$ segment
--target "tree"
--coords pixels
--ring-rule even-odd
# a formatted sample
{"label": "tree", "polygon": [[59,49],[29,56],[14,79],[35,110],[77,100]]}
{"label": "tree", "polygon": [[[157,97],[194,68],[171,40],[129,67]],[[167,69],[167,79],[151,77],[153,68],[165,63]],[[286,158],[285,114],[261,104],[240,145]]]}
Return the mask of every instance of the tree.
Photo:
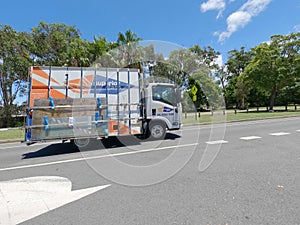
{"label": "tree", "polygon": [[215,51],[212,47],[209,46],[202,49],[199,45],[195,45],[188,49],[183,49],[172,51],[170,55],[168,60],[169,64],[174,66],[174,70],[177,71],[174,75],[174,81],[180,86],[186,86],[188,83],[188,78],[192,75],[200,71],[205,71],[206,75],[212,77],[210,78],[215,79],[216,71],[220,68],[216,63],[217,58],[219,57],[220,53]]}
{"label": "tree", "polygon": [[[198,88],[200,96],[199,95],[199,100],[204,100],[201,102],[198,103],[203,106],[204,105],[208,107],[216,108],[220,108],[224,107],[223,105],[222,96],[219,84],[213,79],[209,76],[210,69],[208,68],[204,68],[200,70],[199,70],[190,76],[189,79],[191,79],[198,83],[200,87],[200,89]],[[202,96],[204,95],[205,97]]]}
{"label": "tree", "polygon": [[210,46],[204,47],[202,50],[201,47],[199,45],[195,45],[189,49],[192,53],[194,53],[197,57],[198,62],[205,65],[211,69],[216,70],[220,69],[219,68],[219,66],[216,62],[219,56],[220,56],[220,52],[216,51]]}
{"label": "tree", "polygon": [[14,123],[12,115],[18,113],[18,109],[14,105],[16,98],[24,93],[26,85],[25,81],[28,74],[28,68],[32,61],[29,54],[28,47],[30,44],[30,39],[26,33],[22,32],[17,32],[11,27],[7,25],[0,25],[0,41],[1,45],[0,50],[0,85],[1,89],[0,93],[1,107],[1,116],[2,126],[13,126]]}
{"label": "tree", "polygon": [[176,77],[176,75],[178,72],[175,67],[171,64],[169,64],[168,60],[159,60],[161,61],[156,61],[152,64],[149,65],[149,70],[150,74],[149,81],[154,82],[171,82],[175,83],[176,82],[174,78]]}
{"label": "tree", "polygon": [[74,38],[69,44],[64,53],[61,54],[62,58],[65,58],[64,66],[72,67],[86,67],[90,66],[93,57],[89,49],[89,42],[85,41],[80,38]]}
{"label": "tree", "polygon": [[295,104],[300,104],[300,83],[296,82],[294,85],[285,87],[279,91],[278,92],[276,99],[277,104],[279,105],[283,105],[288,106],[286,105],[292,104],[297,105]]}
{"label": "tree", "polygon": [[89,47],[90,59],[91,63],[96,63],[94,62],[99,61],[99,58],[104,56],[107,53],[113,49],[119,46],[117,42],[107,42],[106,38],[101,36],[96,37],[95,35],[93,42],[89,42]]}
{"label": "tree", "polygon": [[138,37],[136,33],[132,32],[131,30],[127,30],[124,34],[120,32],[119,31],[117,42],[118,46],[118,50],[123,62],[122,61],[123,66],[131,66],[129,65],[137,66],[132,64],[138,64],[138,69],[140,66],[139,62],[140,60],[140,55],[138,50],[137,43],[143,39],[139,37]]}
{"label": "tree", "polygon": [[278,91],[288,86],[294,85],[300,75],[299,71],[300,65],[299,57],[300,51],[300,33],[292,34],[286,36],[280,35],[275,35],[271,37],[270,43],[263,43],[255,47],[251,50],[254,55],[249,64],[246,68],[244,74],[245,80],[248,80],[251,87],[256,87],[269,94],[270,97],[269,108],[272,112],[275,102],[275,99]]}
{"label": "tree", "polygon": [[[202,84],[200,84],[198,80],[197,82],[194,78],[195,77],[190,76],[188,79],[188,85],[190,88],[188,89],[190,89],[194,86],[196,87],[198,91],[197,90],[196,97],[196,101],[194,101],[194,105],[196,109],[200,110],[204,108],[204,107],[209,108],[209,103],[207,98],[205,94],[202,89]],[[192,94],[189,90],[189,98],[192,99],[193,99],[193,92]]]}
{"label": "tree", "polygon": [[[196,93],[197,99],[194,103],[196,108],[200,109],[205,106],[207,107],[211,106],[216,108],[219,107],[220,99],[220,95],[219,85],[216,81],[214,75],[216,74],[212,71],[215,71],[217,67],[214,64],[217,55],[211,47],[209,50],[202,50],[197,44],[193,48],[189,49],[181,49],[172,51],[169,55],[168,59],[166,59],[162,62],[157,63],[152,69],[151,75],[155,75],[162,76],[171,80],[179,86],[181,87],[188,93],[191,88],[195,85],[199,91]],[[192,98],[192,94],[187,94],[189,95],[185,95],[185,101],[187,97]],[[185,105],[185,109],[189,109],[189,106]]]}
{"label": "tree", "polygon": [[48,24],[44,22],[40,22],[37,27],[32,28],[31,35],[34,44],[31,49],[31,53],[34,59],[35,65],[67,66],[83,65],[87,65],[88,52],[86,43],[80,39],[80,33],[78,29],[74,26],[68,26],[63,23],[56,23]]}
{"label": "tree", "polygon": [[202,63],[197,62],[197,55],[192,52],[188,49],[181,49],[179,50],[175,50],[171,52],[167,61],[172,67],[172,71],[169,74],[173,77],[174,83],[175,83],[179,86],[183,87],[187,85],[188,79],[188,77],[192,75],[194,73],[201,68]]}
{"label": "tree", "polygon": [[233,77],[237,77],[241,75],[242,74],[249,63],[251,58],[251,52],[247,52],[245,47],[241,47],[240,50],[232,50],[228,52],[228,60],[226,63],[227,69],[229,73],[229,79]]}
{"label": "tree", "polygon": [[120,32],[118,33],[118,37],[117,42],[119,46],[126,45],[128,45],[132,43],[136,43],[142,40],[142,38],[138,37],[136,33],[132,32],[131,30],[127,30],[124,34]]}
{"label": "tree", "polygon": [[138,42],[142,39],[130,30],[126,30],[125,34],[119,32],[117,41],[112,43],[107,43],[104,37],[97,40],[96,45],[94,45],[95,51],[98,55],[94,64],[101,67],[110,67],[137,68],[142,70],[141,62],[143,53],[142,51],[142,47],[138,46]]}
{"label": "tree", "polygon": [[[224,94],[227,108],[228,107],[232,107],[230,106],[235,105],[239,108],[244,108],[245,106],[245,99],[250,91],[245,89],[245,85],[243,85],[242,80],[238,81],[238,77],[242,74],[249,63],[252,56],[251,53],[246,51],[245,47],[241,47],[240,50],[232,50],[228,52],[228,59],[225,65],[226,71],[223,71],[222,75],[224,80],[226,76],[227,83],[225,90],[224,88]],[[226,75],[224,73],[226,72]]]}
{"label": "tree", "polygon": [[[153,44],[149,44],[151,45],[141,47],[141,57],[143,65],[143,66],[145,70],[144,72],[149,73],[149,75],[154,75],[154,74],[157,70],[158,73],[154,76],[162,76],[158,69],[160,67],[158,66],[166,63],[162,53],[155,54],[154,46]],[[154,68],[156,69],[154,72]]]}

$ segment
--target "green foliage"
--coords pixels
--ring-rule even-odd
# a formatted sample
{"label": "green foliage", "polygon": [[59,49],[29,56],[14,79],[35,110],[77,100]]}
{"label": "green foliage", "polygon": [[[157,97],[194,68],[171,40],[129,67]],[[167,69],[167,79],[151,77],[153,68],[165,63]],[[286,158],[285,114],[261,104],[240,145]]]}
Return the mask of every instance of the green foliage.
{"label": "green foliage", "polygon": [[171,67],[171,69],[169,73],[173,78],[176,84],[182,87],[186,85],[188,77],[192,75],[195,71],[199,69],[199,65],[195,63],[196,61],[197,55],[192,53],[190,50],[186,49],[181,49],[179,50],[175,50],[171,52],[168,59],[168,63]]}
{"label": "green foliage", "polygon": [[[21,106],[18,106],[14,104],[10,105],[4,106],[1,108],[0,109],[0,127],[15,127],[23,123],[21,122],[23,119],[22,117],[18,117],[23,110],[22,110]],[[21,118],[21,121],[20,120]]]}
{"label": "green foliage", "polygon": [[216,61],[220,54],[221,53],[216,51],[210,46],[204,47],[203,49],[198,45],[194,45],[194,46],[189,49],[189,50],[197,56],[198,62],[202,62],[200,63],[203,64],[209,67],[209,68],[218,70],[219,68],[219,67],[216,63]]}
{"label": "green foliage", "polygon": [[135,68],[142,69],[141,66],[143,47],[138,46],[138,42],[142,39],[133,32],[128,29],[124,34],[119,31],[117,42],[113,43],[107,43],[104,37],[97,40],[94,50],[95,49],[97,54],[96,59],[93,65],[101,67],[112,67],[131,68]]}
{"label": "green foliage", "polygon": [[235,95],[235,91],[237,82],[237,77],[232,77],[228,82],[225,88],[224,92],[224,96],[226,104],[226,108],[230,108],[237,107],[237,99]]}
{"label": "green foliage", "polygon": [[[228,60],[222,67],[216,63],[220,53],[209,46],[201,48],[198,44],[188,49],[180,49],[171,52],[167,59],[161,54],[156,54],[153,45],[145,46],[140,46],[139,41],[143,39],[129,29],[124,33],[119,32],[115,42],[108,42],[105,37],[95,36],[93,41],[82,40],[80,32],[75,26],[69,26],[63,23],[55,23],[49,24],[41,22],[29,32],[18,32],[8,25],[0,25],[0,100],[1,106],[0,110],[1,126],[13,126],[17,122],[12,115],[20,113],[20,109],[14,104],[17,97],[25,94],[28,66],[35,65],[66,66],[84,67],[88,66],[105,67],[123,67],[138,68],[148,76],[148,82],[174,82],[184,90],[184,108],[188,110],[196,107],[197,109],[211,107],[218,108],[223,107],[223,95],[228,108],[235,107],[243,109],[249,106],[265,106],[269,104],[271,110],[275,104],[287,105],[300,103],[300,33],[292,33],[288,35],[273,35],[268,43],[262,43],[248,51],[243,46],[238,50],[232,50],[228,52]],[[189,91],[194,84],[198,89],[196,103],[191,102],[192,95]]]}
{"label": "green foliage", "polygon": [[131,68],[135,67],[140,68],[140,64],[139,63],[141,60],[141,53],[140,49],[137,45],[140,40],[142,40],[142,38],[138,37],[136,33],[132,32],[131,30],[127,30],[124,34],[120,32],[119,31],[117,42],[118,46],[119,64],[122,67],[131,67]]}
{"label": "green foliage", "polygon": [[227,74],[227,84],[225,88],[225,95],[227,107],[232,107],[235,103],[237,108],[245,108],[246,105],[255,106],[266,106],[268,103],[271,111],[276,103],[275,99],[278,93],[280,98],[278,103],[288,102],[292,102],[294,98],[291,94],[292,92],[296,93],[295,90],[289,91],[290,87],[293,87],[299,78],[300,74],[299,65],[300,67],[299,53],[300,45],[299,41],[300,33],[292,34],[294,33],[285,36],[281,35],[273,35],[269,43],[262,43],[247,52],[243,46],[239,51],[235,50],[229,51],[229,58],[226,64]]}
{"label": "green foliage", "polygon": [[202,98],[199,98],[203,100],[202,105],[206,106],[208,108],[210,107],[215,109],[218,108],[218,109],[223,108],[225,103],[224,104],[223,98],[220,87],[216,81],[211,77],[209,73],[210,71],[208,68],[199,70],[190,77],[200,84],[200,89],[197,90],[200,91],[200,96],[205,96],[205,98],[201,97]]}
{"label": "green foliage", "polygon": [[243,75],[243,79],[248,81],[251,86],[250,88],[254,87],[270,95],[270,110],[272,110],[275,103],[275,99],[278,91],[282,90],[283,88],[293,86],[297,80],[300,76],[299,69],[300,39],[300,33],[295,34],[291,34],[286,36],[279,35],[275,35],[271,37],[270,43],[263,43],[257,46],[251,50],[253,56],[250,62],[247,66]]}
{"label": "green foliage", "polygon": [[103,57],[105,54],[118,46],[118,43],[114,42],[107,42],[106,38],[105,37],[97,36],[99,37],[94,37],[94,40],[95,41],[87,43],[89,44],[89,48],[88,48],[90,55],[90,59],[91,63],[96,63],[99,58]]}
{"label": "green foliage", "polygon": [[229,79],[233,77],[237,77],[241,75],[242,74],[249,63],[252,57],[251,52],[247,52],[245,48],[246,47],[241,47],[240,50],[232,50],[228,52],[228,61],[226,62],[227,70],[229,75]]}
{"label": "green foliage", "polygon": [[18,113],[18,110],[14,103],[17,97],[24,94],[26,86],[25,82],[27,77],[28,68],[32,61],[30,57],[30,53],[28,49],[31,44],[30,39],[28,34],[23,32],[17,32],[11,27],[7,25],[0,25],[0,41],[1,45],[0,50],[0,89],[1,87],[0,96],[0,102],[1,106],[0,113],[0,127],[13,126],[16,121],[12,115]]}
{"label": "green foliage", "polygon": [[[199,110],[203,109],[204,108],[209,108],[209,103],[207,97],[203,91],[199,82],[200,81],[196,81],[193,76],[190,76],[188,79],[188,85],[190,91],[193,86],[195,86],[198,90],[196,94],[196,101],[193,102],[196,109]],[[191,93],[191,91],[188,92],[188,97],[191,99],[193,99],[193,93]]]}
{"label": "green foliage", "polygon": [[248,95],[250,90],[244,83],[244,79],[237,79],[243,73],[251,58],[251,54],[246,51],[245,47],[241,47],[240,50],[233,50],[229,51],[228,61],[226,63],[226,70],[227,74],[223,70],[222,78],[227,80],[227,84],[224,88],[224,94],[227,108],[231,108],[233,107],[240,108],[244,108],[246,99],[245,99]]}
{"label": "green foliage", "polygon": [[284,88],[279,91],[277,96],[276,103],[278,105],[283,105],[296,104],[300,104],[300,84],[298,83],[294,83],[296,84],[292,86],[288,86]]}
{"label": "green foliage", "polygon": [[136,43],[142,40],[141,38],[137,36],[138,35],[130,30],[127,30],[124,34],[120,32],[119,31],[117,42],[119,46],[126,45],[134,43]]}
{"label": "green foliage", "polygon": [[84,42],[80,38],[80,33],[78,29],[74,26],[68,26],[63,23],[56,23],[48,24],[44,22],[40,22],[37,27],[32,28],[31,35],[32,40],[34,44],[31,49],[31,53],[34,59],[35,65],[67,66],[80,65],[86,65],[87,52],[85,48],[87,47]]}
{"label": "green foliage", "polygon": [[176,78],[178,75],[179,77],[178,72],[174,66],[170,64],[169,63],[167,60],[161,59],[163,60],[156,61],[152,64],[149,65],[149,74],[150,72],[149,82],[167,82],[176,83]]}

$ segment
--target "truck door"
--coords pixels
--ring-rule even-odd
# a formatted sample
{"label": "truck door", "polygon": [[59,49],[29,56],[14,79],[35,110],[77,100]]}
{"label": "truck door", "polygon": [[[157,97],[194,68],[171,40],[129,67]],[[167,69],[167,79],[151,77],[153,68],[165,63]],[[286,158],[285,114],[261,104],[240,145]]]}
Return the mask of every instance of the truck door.
{"label": "truck door", "polygon": [[180,118],[180,109],[178,106],[178,102],[176,97],[176,93],[175,89],[173,85],[169,85],[157,84],[159,85],[154,85],[152,88],[152,111],[153,109],[152,115],[155,116],[159,116],[164,117],[169,121],[171,125],[168,129],[175,129],[179,128]]}

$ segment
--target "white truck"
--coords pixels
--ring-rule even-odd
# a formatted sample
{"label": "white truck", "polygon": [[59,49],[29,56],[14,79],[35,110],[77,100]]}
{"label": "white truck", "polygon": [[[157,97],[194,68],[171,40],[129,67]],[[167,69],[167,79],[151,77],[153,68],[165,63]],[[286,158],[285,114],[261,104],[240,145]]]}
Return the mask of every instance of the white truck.
{"label": "white truck", "polygon": [[73,140],[78,147],[88,145],[90,138],[99,138],[112,136],[135,135],[139,135],[158,140],[164,138],[167,130],[178,130],[181,126],[181,114],[180,91],[174,84],[168,83],[147,83],[138,69],[110,68],[78,68],[56,67],[40,67],[34,66],[29,68],[29,84],[27,114],[25,134],[25,140],[28,144],[40,141],[55,140],[59,139],[64,140]]}

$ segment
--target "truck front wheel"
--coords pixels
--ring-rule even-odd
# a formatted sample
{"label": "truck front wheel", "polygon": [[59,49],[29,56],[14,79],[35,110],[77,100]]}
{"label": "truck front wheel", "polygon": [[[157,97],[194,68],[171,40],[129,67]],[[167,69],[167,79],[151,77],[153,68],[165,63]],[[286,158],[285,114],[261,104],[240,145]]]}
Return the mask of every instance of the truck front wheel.
{"label": "truck front wheel", "polygon": [[161,140],[165,138],[166,134],[166,126],[164,122],[156,121],[151,121],[149,126],[149,130],[150,138],[153,140]]}

